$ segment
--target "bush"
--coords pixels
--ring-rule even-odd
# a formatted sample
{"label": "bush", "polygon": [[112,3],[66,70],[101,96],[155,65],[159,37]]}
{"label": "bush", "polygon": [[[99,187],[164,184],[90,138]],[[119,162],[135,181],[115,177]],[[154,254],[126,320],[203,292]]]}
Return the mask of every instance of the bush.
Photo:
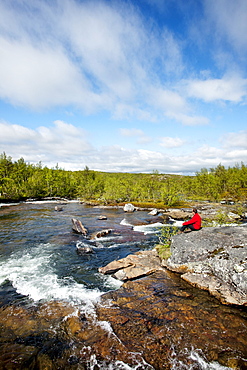
{"label": "bush", "polygon": [[167,227],[167,226],[161,228],[159,238],[159,243],[156,247],[158,254],[161,259],[167,259],[170,257],[171,253],[170,249],[171,241],[172,236],[177,234],[179,228],[175,227]]}

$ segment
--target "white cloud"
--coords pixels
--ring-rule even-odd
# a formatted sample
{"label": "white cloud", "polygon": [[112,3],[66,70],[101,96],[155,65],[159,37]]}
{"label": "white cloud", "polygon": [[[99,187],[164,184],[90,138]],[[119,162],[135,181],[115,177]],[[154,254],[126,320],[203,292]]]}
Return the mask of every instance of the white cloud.
{"label": "white cloud", "polygon": [[231,132],[224,135],[223,136],[220,140],[224,148],[237,148],[247,149],[247,130],[242,130],[244,131],[236,132],[238,133]]}
{"label": "white cloud", "polygon": [[13,104],[27,106],[33,109],[38,109],[58,105],[74,103],[78,104],[86,97],[86,93],[88,89],[88,84],[76,68],[61,51],[46,47],[38,49],[25,42],[4,40],[1,36],[0,41],[1,58],[0,59],[0,97],[9,101]]}
{"label": "white cloud", "polygon": [[52,127],[39,127],[35,130],[28,129],[23,126],[10,124],[5,122],[0,122],[0,129],[1,133],[0,140],[1,147],[3,147],[5,152],[16,158],[25,157],[26,160],[36,163],[41,159],[48,164],[53,161],[53,158],[57,158],[56,162],[63,161],[70,158],[72,162],[76,156],[85,155],[89,152],[92,154],[94,150],[87,140],[85,131],[74,126],[61,121],[56,121]]}
{"label": "white cloud", "polygon": [[[118,145],[95,148],[87,141],[87,135],[85,131],[75,126],[62,121],[57,121],[50,127],[41,126],[34,130],[28,129],[22,126],[12,125],[5,122],[0,123],[1,136],[0,137],[0,144],[2,149],[15,160],[23,157],[25,161],[32,163],[37,163],[40,161],[49,167],[55,167],[58,162],[59,166],[68,170],[76,170],[85,168],[86,165],[91,169],[103,171],[119,172],[151,172],[154,170],[164,173],[189,173],[199,170],[203,167],[215,167],[220,163],[227,166],[234,166],[236,163],[245,162],[247,158],[247,151],[246,146],[241,149],[242,142],[240,141],[240,137],[244,133],[234,134],[239,146],[231,148],[227,147],[218,148],[206,145],[198,148],[193,147],[193,149],[188,155],[175,155],[169,156],[164,152],[156,150],[132,149],[127,149]],[[178,138],[171,138],[167,137],[162,141],[168,146],[178,147],[183,142]],[[137,130],[132,132],[138,134],[142,132]],[[227,139],[231,140],[231,133]],[[227,144],[227,140],[223,143]]]}
{"label": "white cloud", "polygon": [[11,125],[5,122],[0,122],[0,131],[1,133],[0,138],[0,142],[2,145],[8,143],[14,143],[14,144],[29,140],[29,139],[34,140],[36,136],[36,134],[34,131],[23,126],[17,125]]}
{"label": "white cloud", "polygon": [[233,48],[238,50],[241,54],[243,51],[247,52],[247,40],[246,36],[247,32],[247,24],[246,20],[247,8],[247,4],[246,0],[216,0],[210,0],[205,2],[206,11],[209,18],[215,26],[216,30],[216,35],[220,35],[221,37],[226,38]]}
{"label": "white cloud", "polygon": [[205,125],[209,124],[209,119],[205,117],[201,116],[192,116],[177,112],[170,112],[168,115],[168,117],[170,117],[176,120],[184,125],[189,126],[196,126]]}
{"label": "white cloud", "polygon": [[229,101],[234,103],[238,103],[242,101],[247,95],[247,79],[244,79],[238,76],[230,77],[225,76],[221,79],[196,80],[188,81],[187,90],[188,95],[205,101],[210,102],[218,100]]}
{"label": "white cloud", "polygon": [[145,135],[143,131],[139,129],[132,128],[132,129],[121,128],[120,130],[120,134],[124,137],[133,137],[137,139],[137,143],[141,144],[145,144],[150,142],[151,140],[151,138]]}
{"label": "white cloud", "polygon": [[162,137],[161,140],[160,146],[162,146],[166,148],[173,148],[182,147],[180,146],[184,145],[185,141],[180,138],[176,137],[175,138],[171,137]]}
{"label": "white cloud", "polygon": [[120,132],[122,136],[130,137],[137,136],[143,136],[144,134],[144,133],[142,130],[138,129],[133,129],[135,128],[129,129],[124,128],[120,129]]}
{"label": "white cloud", "polygon": [[[109,110],[113,116],[121,119],[132,115],[142,120],[156,121],[157,117],[154,111],[154,106],[150,105],[150,90],[160,83],[160,77],[164,82],[172,75],[178,75],[183,69],[180,45],[165,27],[161,33],[155,23],[148,25],[134,6],[117,6],[100,1],[79,3],[73,0],[65,0],[55,3],[38,2],[32,3],[24,1],[15,6],[10,2],[0,4],[0,11],[5,15],[0,30],[0,97],[13,104],[28,107],[34,110],[48,108],[60,105],[74,105],[90,113],[100,110]],[[184,104],[183,99],[174,93],[164,91],[159,103],[171,111]],[[162,77],[156,72],[156,64],[162,65]],[[35,10],[35,19],[30,16]],[[16,19],[14,26],[12,19]],[[127,111],[131,106],[131,112]]]}
{"label": "white cloud", "polygon": [[197,116],[193,114],[191,107],[184,97],[179,93],[171,90],[167,90],[159,88],[153,88],[150,92],[150,97],[149,99],[157,109],[161,111],[164,116],[174,119],[180,123],[184,125],[190,126],[203,125],[207,125],[209,122],[208,118],[201,116]]}
{"label": "white cloud", "polygon": [[188,111],[188,108],[186,100],[180,95],[178,93],[171,90],[168,90],[160,88],[153,88],[151,92],[150,93],[150,99],[156,107],[162,110],[166,113],[167,112],[184,111]]}

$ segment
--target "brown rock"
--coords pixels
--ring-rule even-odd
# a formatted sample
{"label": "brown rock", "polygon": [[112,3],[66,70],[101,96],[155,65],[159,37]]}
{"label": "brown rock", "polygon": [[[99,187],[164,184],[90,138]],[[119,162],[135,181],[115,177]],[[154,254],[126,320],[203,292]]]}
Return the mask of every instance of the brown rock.
{"label": "brown rock", "polygon": [[110,229],[104,229],[106,230],[102,230],[95,233],[91,236],[91,239],[100,238],[108,235],[113,231]]}
{"label": "brown rock", "polygon": [[129,255],[125,258],[110,263],[104,267],[99,268],[99,272],[106,274],[114,274],[114,277],[122,281],[131,280],[144,276],[148,275],[158,270],[162,270],[161,262],[156,250],[143,251],[132,255]]}
{"label": "brown rock", "polygon": [[188,282],[194,286],[204,290],[208,290],[210,294],[214,296],[219,299],[221,303],[225,304],[238,305],[247,305],[247,296],[244,302],[242,296],[232,288],[214,275],[205,274],[191,273],[186,273],[181,276],[184,280]]}
{"label": "brown rock", "polygon": [[81,221],[80,221],[76,219],[72,219],[72,228],[74,232],[81,234],[85,236],[87,236],[88,232],[86,228],[82,225]]}

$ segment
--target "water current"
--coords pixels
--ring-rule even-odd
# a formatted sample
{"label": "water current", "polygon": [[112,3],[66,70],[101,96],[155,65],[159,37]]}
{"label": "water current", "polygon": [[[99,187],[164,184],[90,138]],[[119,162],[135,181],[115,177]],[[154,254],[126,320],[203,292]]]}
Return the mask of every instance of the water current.
{"label": "water current", "polygon": [[[103,275],[98,272],[98,268],[112,261],[144,249],[152,249],[158,240],[157,233],[161,224],[145,211],[140,211],[133,213],[124,213],[123,209],[90,207],[76,202],[70,202],[61,205],[63,210],[56,213],[54,202],[30,202],[6,205],[2,204],[0,210],[0,369],[137,369],[155,369],[140,353],[117,356],[109,355],[110,360],[104,361],[103,355],[98,353],[97,344],[102,336],[108,340],[111,335],[119,342],[108,321],[98,321],[95,307],[104,293],[118,290],[122,283],[108,275]],[[170,353],[170,362],[159,366],[160,369],[225,369],[230,368],[245,369],[246,359],[242,359],[235,367],[224,366],[215,361],[207,361],[202,351],[192,347],[183,349],[184,356],[190,358],[190,363],[177,358],[171,344]],[[90,235],[104,229],[112,229],[111,233],[96,240],[86,240],[80,235],[73,232],[71,218],[79,219],[88,230]],[[227,308],[233,317],[237,316],[236,333],[243,336],[247,335],[246,312],[236,308]],[[77,247],[83,243],[89,245],[94,251],[90,254],[77,254]],[[87,328],[81,330],[87,318]],[[102,215],[106,216],[105,220],[99,219]],[[132,361],[123,360],[131,357]],[[226,309],[222,305],[222,313]]]}

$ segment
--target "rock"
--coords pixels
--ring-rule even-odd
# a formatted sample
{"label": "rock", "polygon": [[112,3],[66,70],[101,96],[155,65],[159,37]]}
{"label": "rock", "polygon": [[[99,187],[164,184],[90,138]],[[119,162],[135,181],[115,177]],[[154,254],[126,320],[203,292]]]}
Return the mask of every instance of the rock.
{"label": "rock", "polygon": [[131,265],[130,266],[123,269],[118,270],[117,272],[113,274],[113,277],[119,280],[124,281],[132,280],[145,276],[147,276],[155,272],[156,270],[156,268],[150,268],[146,266],[141,265],[137,266]]}
{"label": "rock", "polygon": [[58,206],[55,206],[54,210],[55,208],[55,211],[63,211],[63,208]]}
{"label": "rock", "polygon": [[102,230],[97,232],[93,234],[92,233],[91,239],[100,238],[108,235],[113,231],[110,229],[104,229],[106,230]]}
{"label": "rock", "polygon": [[228,216],[229,219],[238,220],[242,217],[240,216],[239,215],[232,212],[230,212],[229,211]]}
{"label": "rock", "polygon": [[216,277],[208,274],[190,273],[186,273],[182,275],[182,279],[188,282],[192,285],[196,287],[201,289],[206,290],[212,295],[219,299],[222,303],[236,305],[242,304],[239,298],[239,294],[234,290],[234,288],[224,282]]}
{"label": "rock", "polygon": [[[132,353],[140,353],[144,358],[146,362],[130,368],[150,369],[148,363],[155,369],[198,369],[229,368],[229,361],[235,360],[234,369],[246,369],[247,341],[246,315],[244,310],[223,306],[205,292],[188,285],[175,274],[167,270],[163,270],[134,281],[128,281],[122,284],[120,289],[109,292],[103,295],[97,309],[98,319],[110,322],[112,332],[120,343],[124,343]],[[198,349],[198,354],[203,355],[204,362],[192,361],[191,348]]]}
{"label": "rock", "polygon": [[160,212],[156,209],[153,209],[150,213],[149,211],[149,215],[157,216],[159,213]]}
{"label": "rock", "polygon": [[107,217],[104,215],[100,215],[98,218],[98,220],[107,220]]}
{"label": "rock", "polygon": [[214,227],[200,229],[200,231],[177,235],[172,237],[171,250],[172,255],[167,261],[163,261],[163,265],[172,271],[181,273],[183,278],[195,286],[207,290],[224,304],[247,305],[247,224],[240,226]]}
{"label": "rock", "polygon": [[115,261],[111,262],[104,267],[99,268],[99,272],[105,274],[113,274],[114,277],[119,280],[124,281],[136,279],[145,276],[149,275],[158,270],[162,270],[161,262],[155,249],[150,251],[144,251],[129,255],[122,259]]}
{"label": "rock", "polygon": [[86,228],[82,225],[81,221],[80,221],[76,219],[72,219],[72,224],[73,224],[72,228],[74,232],[81,234],[84,234],[82,235],[87,236],[88,232]]}
{"label": "rock", "polygon": [[94,253],[94,251],[92,247],[88,246],[83,246],[85,247],[79,247],[77,248],[77,252],[79,255],[90,254]]}
{"label": "rock", "polygon": [[99,272],[105,274],[112,274],[116,272],[121,269],[128,267],[132,265],[132,263],[125,258],[120,260],[115,260],[106,265],[107,266],[101,267],[99,268]]}
{"label": "rock", "polygon": [[134,204],[133,206],[131,203],[126,203],[128,204],[125,204],[123,209],[125,213],[126,212],[134,212],[135,210]]}
{"label": "rock", "polygon": [[235,305],[247,305],[247,225],[243,226],[214,227],[204,228],[199,231],[176,235],[172,237],[171,248],[171,257],[161,262],[156,250],[139,252],[122,259],[110,263],[104,267],[99,268],[99,272],[106,274],[113,274],[114,277],[122,281],[134,280],[144,276],[148,276],[154,272],[166,268],[174,272],[180,273],[182,278],[194,286],[207,291],[218,299],[224,304]]}
{"label": "rock", "polygon": [[94,249],[93,248],[89,243],[91,242],[87,241],[89,242],[80,241],[77,241],[76,245],[77,253],[80,255],[89,254],[94,253]]}

